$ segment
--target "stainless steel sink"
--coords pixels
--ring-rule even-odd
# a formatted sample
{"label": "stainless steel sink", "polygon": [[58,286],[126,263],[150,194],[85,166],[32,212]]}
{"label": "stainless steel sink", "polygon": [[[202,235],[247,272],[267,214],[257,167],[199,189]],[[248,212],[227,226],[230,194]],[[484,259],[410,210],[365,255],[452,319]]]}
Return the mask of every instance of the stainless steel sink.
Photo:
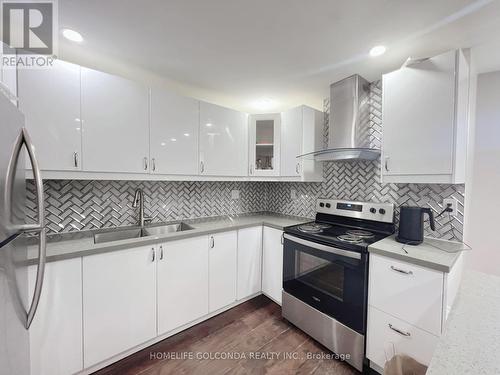
{"label": "stainless steel sink", "polygon": [[178,223],[165,225],[159,226],[157,226],[145,227],[143,231],[143,235],[147,236],[160,235],[176,232],[177,232],[189,230],[195,229],[194,228],[187,224],[182,222]]}
{"label": "stainless steel sink", "polygon": [[107,242],[122,240],[135,238],[139,238],[143,236],[142,230],[139,228],[137,229],[125,229],[120,230],[97,233],[94,234],[94,243],[97,244]]}
{"label": "stainless steel sink", "polygon": [[194,228],[187,224],[182,222],[178,223],[163,225],[156,226],[146,227],[142,229],[138,228],[130,229],[120,229],[112,231],[108,231],[94,234],[94,243],[97,244],[107,242],[150,236],[160,235],[194,229]]}

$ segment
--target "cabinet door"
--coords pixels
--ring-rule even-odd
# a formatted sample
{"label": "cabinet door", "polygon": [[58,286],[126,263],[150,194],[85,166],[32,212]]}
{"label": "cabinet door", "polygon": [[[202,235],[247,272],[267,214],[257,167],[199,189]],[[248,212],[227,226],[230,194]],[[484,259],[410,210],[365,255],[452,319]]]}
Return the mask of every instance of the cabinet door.
{"label": "cabinet door", "polygon": [[208,313],[208,259],[207,236],[170,242],[158,246],[158,267],[157,272],[158,304],[158,334],[160,335],[186,324]]}
{"label": "cabinet door", "polygon": [[389,359],[395,354],[405,354],[413,358],[428,367],[439,339],[439,337],[422,330],[402,320],[395,318],[393,315],[387,314],[371,306],[368,307],[367,332],[367,344],[366,353],[367,357],[377,365],[383,368],[387,359]]}
{"label": "cabinet door", "polygon": [[137,83],[116,76],[82,67],[82,117],[84,124],[84,130],[82,138],[84,168],[86,171],[107,172],[149,173],[149,89]]}
{"label": "cabinet door", "polygon": [[279,176],[280,158],[280,141],[281,135],[280,130],[281,118],[280,114],[260,114],[249,116],[249,176]]}
{"label": "cabinet door", "polygon": [[199,101],[191,98],[183,97],[164,89],[152,88],[151,93],[151,117],[150,140],[151,172],[160,174],[198,175],[198,170]]}
{"label": "cabinet door", "polygon": [[209,236],[209,312],[213,312],[230,304],[236,300],[237,268],[237,231],[220,233]]}
{"label": "cabinet door", "polygon": [[88,367],[151,339],[156,336],[156,272],[155,249],[150,246],[136,248],[89,256],[83,258],[83,311],[84,333],[84,367]]}
{"label": "cabinet door", "polygon": [[237,298],[240,299],[250,296],[261,291],[261,277],[262,249],[262,226],[238,230],[238,261],[237,274],[238,278],[237,285]]}
{"label": "cabinet door", "polygon": [[42,170],[81,170],[82,164],[80,96],[80,66],[57,60],[52,68],[44,69],[20,69],[18,76],[19,107],[26,117],[26,124],[36,148],[38,161]]}
{"label": "cabinet door", "polygon": [[377,255],[372,253],[370,257],[369,288],[369,304],[396,317],[404,320],[420,328],[436,335],[441,335],[441,328],[443,305],[443,292],[444,274],[438,271]]}
{"label": "cabinet door", "polygon": [[444,175],[453,173],[453,159],[455,96],[455,78],[456,52],[452,51],[390,73],[383,76],[383,122],[382,171],[383,175]]}
{"label": "cabinet door", "polygon": [[303,107],[297,107],[282,113],[281,130],[281,163],[280,172],[281,176],[300,176],[301,172],[301,163],[296,157],[302,154],[303,124]]}
{"label": "cabinet door", "polygon": [[263,293],[272,299],[277,303],[281,305],[282,298],[283,272],[283,258],[282,231],[267,227],[263,227],[263,237],[262,288]]}
{"label": "cabinet door", "polygon": [[247,176],[248,144],[248,116],[247,114],[208,103],[200,102],[200,174],[204,175],[221,176]]}
{"label": "cabinet door", "polygon": [[[39,375],[63,375],[76,373],[83,369],[82,342],[82,287],[81,258],[67,260],[48,263],[46,267],[42,293],[37,312],[29,330],[30,344],[31,373]],[[36,266],[30,266],[28,271],[30,295],[33,295],[34,287],[36,280]]]}
{"label": "cabinet door", "polygon": [[15,105],[17,105],[17,101],[15,99],[18,95],[18,70],[16,66],[7,66],[3,59],[4,57],[3,52],[5,44],[0,40],[0,50],[1,48],[0,55],[1,60],[0,63],[0,79],[3,84],[9,91],[12,95],[11,102]]}

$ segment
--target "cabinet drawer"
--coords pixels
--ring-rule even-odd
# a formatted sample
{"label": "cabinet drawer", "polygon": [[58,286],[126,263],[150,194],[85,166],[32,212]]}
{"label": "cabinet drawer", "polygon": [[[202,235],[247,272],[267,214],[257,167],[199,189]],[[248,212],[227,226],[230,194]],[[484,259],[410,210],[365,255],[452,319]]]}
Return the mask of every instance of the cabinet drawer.
{"label": "cabinet drawer", "polygon": [[441,335],[443,288],[444,277],[443,273],[381,256],[371,254],[370,259],[369,305],[388,313],[431,333]]}
{"label": "cabinet drawer", "polygon": [[369,307],[368,314],[367,349],[367,357],[374,363],[383,368],[386,361],[390,359],[395,354],[406,354],[423,364],[428,365],[431,359],[439,338],[377,309],[373,307]]}

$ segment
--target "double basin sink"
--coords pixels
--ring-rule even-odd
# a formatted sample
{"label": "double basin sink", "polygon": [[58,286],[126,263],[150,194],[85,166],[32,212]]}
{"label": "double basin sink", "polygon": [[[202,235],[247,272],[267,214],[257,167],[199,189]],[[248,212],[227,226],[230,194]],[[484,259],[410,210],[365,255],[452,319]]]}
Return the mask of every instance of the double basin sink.
{"label": "double basin sink", "polygon": [[114,241],[160,235],[161,235],[195,229],[186,223],[181,222],[172,224],[155,226],[149,226],[142,228],[120,229],[102,232],[94,234],[94,243],[96,244]]}

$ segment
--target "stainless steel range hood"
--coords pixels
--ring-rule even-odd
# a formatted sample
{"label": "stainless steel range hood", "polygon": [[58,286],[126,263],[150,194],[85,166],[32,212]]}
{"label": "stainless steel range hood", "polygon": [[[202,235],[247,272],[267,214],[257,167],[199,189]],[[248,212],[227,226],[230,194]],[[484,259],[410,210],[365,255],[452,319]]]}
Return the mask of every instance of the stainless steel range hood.
{"label": "stainless steel range hood", "polygon": [[303,157],[314,157],[315,160],[320,161],[353,160],[376,160],[380,155],[380,149],[372,148],[373,130],[370,126],[369,82],[359,75],[354,75],[337,82],[330,85],[330,108],[328,148],[300,156]]}

